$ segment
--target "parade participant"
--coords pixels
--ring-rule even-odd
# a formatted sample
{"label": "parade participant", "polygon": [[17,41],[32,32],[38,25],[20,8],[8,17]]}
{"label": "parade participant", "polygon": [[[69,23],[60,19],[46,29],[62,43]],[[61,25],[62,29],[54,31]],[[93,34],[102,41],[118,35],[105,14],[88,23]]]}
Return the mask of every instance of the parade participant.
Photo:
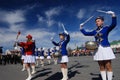
{"label": "parade participant", "polygon": [[95,38],[95,40],[98,44],[98,49],[94,55],[94,59],[96,62],[97,60],[99,65],[102,78],[102,80],[112,80],[113,73],[112,71],[112,67],[111,60],[116,58],[115,57],[115,56],[111,48],[110,49],[110,44],[108,40],[108,36],[111,31],[115,28],[116,24],[116,17],[115,13],[111,11],[107,11],[106,13],[112,15],[112,24],[109,26],[104,26],[104,18],[100,16],[95,19],[96,25],[97,25],[97,29],[92,31],[93,32],[88,32],[83,29],[83,25],[85,24],[80,24],[80,30],[84,35],[89,36],[94,36]]}
{"label": "parade participant", "polygon": [[55,46],[52,51],[52,54],[54,61],[55,66],[58,62],[58,58],[54,56],[57,52],[57,50]]}
{"label": "parade participant", "polygon": [[[35,39],[33,39],[33,47],[32,52],[33,50],[33,54],[32,57],[33,55],[35,59],[35,55],[36,43]],[[35,63],[33,63],[32,68],[32,74],[35,74],[36,73],[35,66],[36,66]],[[36,59],[35,60],[36,62]]]}
{"label": "parade participant", "polygon": [[20,54],[21,52],[21,58],[23,67],[21,71],[25,71],[25,65],[24,61],[25,57],[25,50],[22,46],[20,49],[21,50]]}
{"label": "parade participant", "polygon": [[59,35],[60,39],[60,42],[58,43],[54,42],[52,38],[51,40],[52,42],[55,46],[59,46],[60,47],[60,51],[62,52],[60,52],[62,56],[61,55],[60,61],[62,74],[63,76],[62,80],[68,80],[68,70],[67,66],[68,60],[68,53],[66,48],[69,41],[70,41],[70,37],[67,31],[65,30],[64,29],[64,33],[60,33]]}
{"label": "parade participant", "polygon": [[49,48],[47,51],[47,59],[49,64],[51,64],[51,52]]}
{"label": "parade participant", "polygon": [[2,64],[2,49],[0,47],[0,64]]}
{"label": "parade participant", "polygon": [[5,53],[4,55],[3,49],[2,45],[1,47],[0,45],[0,64],[3,65],[1,64],[6,65],[7,57]]}
{"label": "parade participant", "polygon": [[25,63],[28,74],[28,78],[25,80],[31,80],[32,78],[31,72],[30,69],[30,65],[32,69],[32,73],[33,75],[36,71],[35,70],[35,59],[34,52],[35,44],[33,40],[32,41],[32,36],[30,34],[26,36],[27,40],[26,42],[19,42],[18,45],[22,47],[24,47],[25,51],[25,56],[24,63]]}
{"label": "parade participant", "polygon": [[7,63],[10,64],[11,62],[11,56],[12,54],[10,50],[8,50],[10,49],[6,50],[5,54],[7,55]]}
{"label": "parade participant", "polygon": [[44,66],[44,49],[43,48],[39,48],[39,51],[38,49],[40,57],[41,65]]}
{"label": "parade participant", "polygon": [[39,54],[38,49],[37,47],[35,50],[36,62],[36,66],[39,66],[39,60],[40,60],[39,56],[38,52]]}

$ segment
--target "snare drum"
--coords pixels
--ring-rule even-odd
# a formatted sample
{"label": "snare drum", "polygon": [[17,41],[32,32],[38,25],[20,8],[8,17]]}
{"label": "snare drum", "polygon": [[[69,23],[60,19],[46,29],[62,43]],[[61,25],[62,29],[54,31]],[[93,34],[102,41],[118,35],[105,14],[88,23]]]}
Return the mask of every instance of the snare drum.
{"label": "snare drum", "polygon": [[93,41],[87,41],[85,44],[86,49],[90,50],[94,50],[98,49],[98,45],[97,42]]}
{"label": "snare drum", "polygon": [[62,56],[60,52],[57,52],[53,54],[55,56],[53,57],[60,58]]}

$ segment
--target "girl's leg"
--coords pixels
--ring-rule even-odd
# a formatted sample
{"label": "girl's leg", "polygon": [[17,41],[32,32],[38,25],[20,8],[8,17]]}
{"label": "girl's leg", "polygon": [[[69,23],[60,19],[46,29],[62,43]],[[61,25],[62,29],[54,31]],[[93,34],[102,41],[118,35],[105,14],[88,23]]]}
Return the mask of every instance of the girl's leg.
{"label": "girl's leg", "polygon": [[28,74],[28,78],[25,80],[30,80],[32,78],[30,68],[30,64],[26,63],[26,65],[25,63]]}
{"label": "girl's leg", "polygon": [[104,61],[98,61],[99,67],[100,67],[100,71],[102,79],[103,80],[107,80],[106,76],[106,72],[105,65]]}
{"label": "girl's leg", "polygon": [[105,64],[107,71],[107,76],[108,80],[112,80],[113,76],[112,67],[111,60],[107,60],[106,62],[105,60]]}
{"label": "girl's leg", "polygon": [[59,60],[56,58],[54,58],[54,63],[55,65],[59,63],[57,61]]}
{"label": "girl's leg", "polygon": [[48,63],[51,64],[50,58],[49,60],[48,58]]}
{"label": "girl's leg", "polygon": [[37,59],[36,61],[36,65],[38,68],[39,64],[40,59]]}
{"label": "girl's leg", "polygon": [[22,63],[23,67],[21,71],[25,71],[25,67],[24,60],[23,58]]}
{"label": "girl's leg", "polygon": [[44,59],[41,59],[41,64],[43,68],[44,65]]}
{"label": "girl's leg", "polygon": [[61,80],[67,80],[68,78],[68,72],[67,63],[61,63],[61,70],[63,75],[63,79]]}
{"label": "girl's leg", "polygon": [[36,72],[35,67],[35,63],[32,63],[31,66],[32,70],[32,74],[35,74]]}

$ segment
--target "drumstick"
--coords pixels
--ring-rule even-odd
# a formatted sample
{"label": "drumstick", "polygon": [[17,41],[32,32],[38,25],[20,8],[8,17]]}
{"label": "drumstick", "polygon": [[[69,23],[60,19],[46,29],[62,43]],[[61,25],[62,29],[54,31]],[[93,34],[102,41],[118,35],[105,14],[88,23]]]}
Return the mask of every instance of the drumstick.
{"label": "drumstick", "polygon": [[64,31],[66,31],[64,24],[63,23],[61,24]]}
{"label": "drumstick", "polygon": [[18,40],[19,35],[20,37],[21,32],[19,30],[17,34],[16,40]]}
{"label": "drumstick", "polygon": [[16,37],[16,40],[14,44],[14,47],[17,45],[16,42],[17,41],[19,36],[20,36],[21,32],[19,30]]}
{"label": "drumstick", "polygon": [[94,17],[95,16],[93,16],[89,17],[86,21],[83,22],[84,25],[86,23]]}
{"label": "drumstick", "polygon": [[97,11],[102,13],[106,13],[106,11],[101,10],[97,10]]}

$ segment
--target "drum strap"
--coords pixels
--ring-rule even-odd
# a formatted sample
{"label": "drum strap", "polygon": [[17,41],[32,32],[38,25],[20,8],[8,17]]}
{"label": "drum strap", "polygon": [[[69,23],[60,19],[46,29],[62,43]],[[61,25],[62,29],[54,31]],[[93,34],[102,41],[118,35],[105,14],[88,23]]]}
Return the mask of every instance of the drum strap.
{"label": "drum strap", "polygon": [[97,36],[97,34],[101,33],[99,32],[103,30],[103,28],[99,29],[101,30],[95,31],[98,32],[94,35]]}
{"label": "drum strap", "polygon": [[101,30],[102,32],[103,28],[103,27],[99,30],[98,30],[95,36],[98,37],[97,41],[98,45],[103,39],[102,40],[101,36],[99,36]]}
{"label": "drum strap", "polygon": [[60,49],[61,48],[64,41],[60,41],[59,44]]}

